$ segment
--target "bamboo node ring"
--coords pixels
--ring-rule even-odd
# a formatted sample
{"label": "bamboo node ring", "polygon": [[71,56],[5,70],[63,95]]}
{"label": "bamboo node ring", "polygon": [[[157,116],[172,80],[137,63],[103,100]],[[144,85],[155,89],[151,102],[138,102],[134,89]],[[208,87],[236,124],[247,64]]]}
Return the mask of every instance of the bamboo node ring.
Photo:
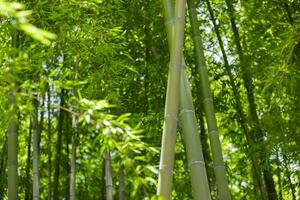
{"label": "bamboo node ring", "polygon": [[224,164],[214,164],[213,167],[216,168],[225,168]]}
{"label": "bamboo node ring", "polygon": [[207,133],[210,135],[218,133],[218,130],[214,129],[212,130],[211,130]]}
{"label": "bamboo node ring", "polygon": [[178,21],[184,23],[185,23],[185,17],[178,17],[174,19],[174,22]]}
{"label": "bamboo node ring", "polygon": [[163,165],[159,168],[159,172],[163,172],[163,171],[167,172],[171,174],[173,173],[173,169],[170,167],[165,166],[167,165]]}
{"label": "bamboo node ring", "polygon": [[194,113],[196,112],[192,109],[183,109],[180,111],[180,115],[182,115],[188,113]]}
{"label": "bamboo node ring", "polygon": [[190,168],[194,165],[205,165],[205,162],[203,161],[197,160],[193,160],[195,161],[191,161],[189,164],[189,168]]}
{"label": "bamboo node ring", "polygon": [[181,69],[182,65],[180,64],[170,63],[170,68],[177,69]]}
{"label": "bamboo node ring", "polygon": [[174,19],[170,19],[170,20],[165,21],[165,25],[170,25],[174,24]]}
{"label": "bamboo node ring", "polygon": [[178,121],[178,117],[174,115],[170,114],[166,114],[164,117],[165,120],[169,118],[170,119],[172,119]]}

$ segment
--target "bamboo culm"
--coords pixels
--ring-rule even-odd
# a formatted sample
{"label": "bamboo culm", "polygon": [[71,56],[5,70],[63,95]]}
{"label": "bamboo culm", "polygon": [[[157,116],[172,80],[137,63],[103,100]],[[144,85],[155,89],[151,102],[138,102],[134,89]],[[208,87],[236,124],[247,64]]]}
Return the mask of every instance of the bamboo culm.
{"label": "bamboo culm", "polygon": [[[197,126],[194,108],[192,100],[191,89],[190,89],[185,67],[184,57],[182,56],[181,76],[180,85],[180,99],[179,103],[180,107],[180,119],[182,123],[183,131],[183,136],[187,154],[190,169],[192,186],[193,195],[194,199],[210,199],[210,194],[208,182],[202,150],[200,139],[198,133],[199,131]],[[164,12],[166,24],[166,28],[168,37],[169,47],[170,51],[172,51],[172,37],[174,28],[173,27],[173,23],[169,23],[174,21],[173,7],[172,1],[168,0],[163,0]]]}
{"label": "bamboo culm", "polygon": [[113,187],[112,178],[111,161],[110,153],[109,151],[105,151],[104,153],[105,163],[105,174],[106,190],[106,200],[113,200]]}
{"label": "bamboo culm", "polygon": [[[232,73],[231,68],[229,64],[227,56],[221,36],[219,29],[219,27],[216,22],[216,18],[215,18],[211,4],[209,0],[205,0],[210,14],[211,20],[212,21],[219,45],[221,50],[224,62],[225,69],[229,78],[230,84],[231,87],[233,92],[235,104],[235,108],[237,112],[238,116],[238,120],[243,131],[245,135],[246,140],[248,144],[248,148],[254,145],[255,143],[251,137],[250,136],[249,130],[247,126],[246,116],[243,110],[242,104],[241,97],[236,85],[234,76]],[[266,192],[265,193],[263,182],[261,178],[260,168],[258,162],[258,160],[255,155],[250,155],[250,159],[253,167],[252,173],[253,172],[253,180],[255,187],[256,191],[259,195],[259,199],[265,200],[267,199]]]}
{"label": "bamboo culm", "polygon": [[39,198],[39,175],[39,135],[38,116],[38,97],[39,96],[35,95],[33,100],[34,110],[32,123],[33,127],[33,190],[32,194],[33,196],[33,200],[38,200]]}
{"label": "bamboo culm", "polygon": [[121,166],[118,173],[119,181],[119,200],[125,200],[125,193],[126,195],[125,188],[125,179],[124,172],[124,168],[125,167]]}
{"label": "bamboo culm", "polygon": [[225,0],[226,4],[228,8],[228,12],[231,24],[234,37],[234,40],[236,47],[240,63],[242,71],[242,77],[246,91],[249,107],[249,112],[250,122],[252,130],[252,136],[254,140],[259,146],[261,154],[260,157],[263,159],[259,160],[262,162],[264,160],[264,165],[263,174],[268,194],[268,198],[273,200],[277,200],[277,195],[269,161],[269,158],[265,158],[266,157],[265,152],[267,152],[267,144],[263,141],[264,133],[261,127],[257,112],[257,108],[254,95],[254,87],[252,79],[252,73],[251,69],[248,65],[247,61],[245,57],[241,43],[241,39],[239,33],[236,23],[234,13],[234,8],[231,0]]}
{"label": "bamboo culm", "polygon": [[195,6],[195,2],[192,0],[188,0],[189,14],[192,30],[196,60],[199,72],[201,83],[200,85],[202,90],[203,102],[204,108],[208,129],[208,131],[213,160],[215,174],[216,178],[217,192],[217,196],[222,200],[227,200],[231,199],[230,193],[226,176],[226,172],[224,163],[223,159],[221,146],[218,134],[218,130],[214,107],[209,83],[208,74],[206,66],[204,54],[203,45],[201,38],[201,35],[197,19],[197,14]]}
{"label": "bamboo culm", "polygon": [[72,115],[72,130],[73,128],[72,143],[71,159],[70,182],[70,200],[75,200],[75,191],[76,183],[76,158],[77,140],[77,120],[75,115]]}
{"label": "bamboo culm", "polygon": [[[18,200],[18,121],[17,108],[15,96],[16,92],[17,92],[16,87],[16,83],[12,80],[11,85],[9,92],[9,109],[10,113],[9,114],[10,118],[8,124],[8,130],[7,134],[8,142],[8,146],[7,144],[8,149],[7,154],[8,152],[8,199],[11,200]],[[18,36],[17,31],[14,27],[12,37],[12,47],[16,50],[18,46]],[[13,55],[13,60],[15,59],[16,55]]]}
{"label": "bamboo culm", "polygon": [[168,81],[166,98],[165,109],[165,116],[162,139],[159,172],[158,186],[157,191],[157,195],[161,196],[167,200],[171,199],[172,184],[175,150],[176,132],[178,117],[179,92],[180,80],[180,76],[182,61],[182,57],[184,30],[185,23],[184,19],[185,13],[185,8],[186,0],[177,0],[175,4],[175,14],[174,29],[174,33],[172,41],[171,55],[169,67]]}

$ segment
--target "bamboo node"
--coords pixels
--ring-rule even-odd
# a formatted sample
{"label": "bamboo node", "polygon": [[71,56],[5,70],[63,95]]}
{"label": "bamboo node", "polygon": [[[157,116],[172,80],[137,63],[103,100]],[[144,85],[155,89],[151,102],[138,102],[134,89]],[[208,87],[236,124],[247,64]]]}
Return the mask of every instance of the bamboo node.
{"label": "bamboo node", "polygon": [[213,129],[209,131],[208,134],[210,135],[218,133],[218,130],[217,129]]}
{"label": "bamboo node", "polygon": [[178,121],[178,117],[174,115],[170,114],[166,114],[164,117],[165,121],[167,119],[172,119],[176,121]]}
{"label": "bamboo node", "polygon": [[192,109],[183,109],[181,110],[179,115],[182,115],[188,113],[194,113],[196,112]]}
{"label": "bamboo node", "polygon": [[193,160],[195,161],[191,161],[189,164],[189,168],[190,168],[194,165],[205,165],[205,162],[203,161],[197,160]]}
{"label": "bamboo node", "polygon": [[170,174],[174,173],[173,172],[173,168],[167,166],[167,165],[164,165],[160,166],[159,170],[160,174],[162,172],[168,172]]}
{"label": "bamboo node", "polygon": [[222,163],[218,164],[214,164],[213,166],[214,170],[216,168],[225,168],[224,164]]}
{"label": "bamboo node", "polygon": [[180,64],[170,63],[170,68],[177,69],[181,69],[182,68],[182,64]]}
{"label": "bamboo node", "polygon": [[213,102],[212,98],[210,97],[205,98],[203,99],[203,103],[210,101]]}
{"label": "bamboo node", "polygon": [[174,20],[174,22],[178,21],[179,22],[185,23],[185,17],[183,16],[181,17],[176,17]]}
{"label": "bamboo node", "polygon": [[174,19],[171,19],[166,21],[165,22],[166,27],[168,25],[173,25],[174,23]]}

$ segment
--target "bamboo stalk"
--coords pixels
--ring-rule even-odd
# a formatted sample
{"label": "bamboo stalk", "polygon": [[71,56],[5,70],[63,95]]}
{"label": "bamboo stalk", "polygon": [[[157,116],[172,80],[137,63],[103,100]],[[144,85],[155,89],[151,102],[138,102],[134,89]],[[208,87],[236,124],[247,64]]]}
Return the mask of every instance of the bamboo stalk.
{"label": "bamboo stalk", "polygon": [[263,139],[264,135],[258,116],[257,111],[257,106],[255,101],[254,90],[254,86],[252,78],[252,73],[251,69],[248,65],[241,43],[241,39],[239,33],[236,23],[234,13],[234,8],[231,0],[225,0],[227,7],[233,33],[234,39],[242,71],[242,77],[246,91],[249,107],[249,114],[251,125],[252,131],[252,135],[254,142],[258,143],[258,146],[260,150],[261,155],[259,157],[264,158],[259,161],[264,162],[264,167],[262,171],[269,199],[277,199],[275,184],[272,174],[269,159],[265,154],[266,150],[267,150],[267,146]]}
{"label": "bamboo stalk", "polygon": [[[180,119],[182,122],[183,132],[183,136],[186,148],[187,155],[191,174],[191,178],[193,195],[194,199],[211,199],[210,194],[208,182],[203,155],[200,139],[198,132],[198,126],[197,128],[195,113],[193,104],[192,99],[191,91],[187,77],[185,69],[185,64],[183,64],[181,73],[180,90]],[[164,0],[164,11],[165,19],[170,51],[171,51],[171,43],[173,32],[173,24],[168,22],[174,21],[173,8],[171,0]],[[182,63],[184,63],[184,58],[182,58]]]}
{"label": "bamboo stalk", "polygon": [[75,115],[72,115],[72,126],[74,133],[73,131],[72,140],[72,146],[71,159],[70,184],[70,200],[75,200],[75,196],[76,178],[76,158],[77,140],[77,120]]}
{"label": "bamboo stalk", "polygon": [[[245,135],[246,140],[249,146],[253,146],[254,142],[250,135],[247,125],[246,115],[243,110],[242,105],[241,97],[237,87],[234,79],[234,75],[232,73],[231,68],[229,64],[227,56],[221,36],[219,29],[219,27],[216,22],[216,18],[215,18],[211,4],[209,0],[206,0],[206,2],[214,28],[219,44],[222,54],[226,71],[229,78],[230,84],[233,92],[235,104],[235,108],[237,112],[238,116],[238,120],[243,131]],[[259,164],[258,160],[255,155],[250,155],[250,159],[252,164],[253,170],[252,170],[255,188],[256,192],[259,194],[259,198],[265,200],[267,199],[266,193],[264,189],[263,180],[262,182]]]}
{"label": "bamboo stalk", "polygon": [[47,103],[47,115],[48,119],[47,126],[48,124],[47,131],[47,171],[48,189],[48,193],[47,191],[48,198],[46,199],[51,200],[52,198],[52,178],[51,174],[52,168],[52,159],[51,161],[52,154],[51,149],[52,139],[51,122],[51,107],[50,109],[51,103],[50,85],[51,84],[48,84],[48,88]]}
{"label": "bamboo stalk", "polygon": [[39,184],[40,186],[39,179],[39,143],[38,145],[39,141],[38,134],[39,136],[38,119],[38,98],[39,97],[35,96],[33,104],[34,104],[34,108],[33,125],[34,134],[33,135],[33,191],[32,196],[33,194],[33,200],[38,200],[39,198]]}
{"label": "bamboo stalk", "polygon": [[124,168],[125,167],[121,166],[118,173],[119,181],[119,200],[125,200],[125,179],[124,172]]}
{"label": "bamboo stalk", "polygon": [[205,164],[203,156],[202,147],[200,142],[200,138],[198,134],[199,131],[196,122],[196,117],[189,85],[184,67],[181,75],[180,102],[180,120],[182,121],[183,133],[183,137],[185,144],[190,171],[191,175],[192,189],[194,199],[197,200],[203,199],[204,200],[211,200],[209,186],[206,171]]}
{"label": "bamboo stalk", "polygon": [[166,199],[171,199],[172,184],[173,170],[175,151],[176,132],[178,117],[179,92],[180,76],[182,60],[183,39],[184,35],[184,27],[185,23],[184,19],[185,13],[185,8],[186,0],[177,0],[175,4],[174,33],[172,41],[172,47],[170,55],[171,55],[169,67],[168,84],[167,89],[165,109],[165,118],[163,130],[162,142],[160,162],[158,183],[157,194],[162,197]]}
{"label": "bamboo stalk", "polygon": [[[9,114],[10,118],[8,124],[8,131],[7,135],[8,141],[8,193],[8,199],[11,200],[17,200],[18,198],[18,122],[17,109],[15,96],[16,92],[16,87],[14,81],[12,81],[12,85],[9,91],[9,108],[10,110]],[[14,28],[12,36],[12,47],[16,49],[18,46],[17,37],[17,30]],[[16,55],[13,55],[13,59],[15,59]]]}
{"label": "bamboo stalk", "polygon": [[105,163],[105,172],[106,188],[106,200],[113,200],[113,189],[112,176],[111,165],[111,161],[110,152],[105,151],[104,153]]}
{"label": "bamboo stalk", "polygon": [[202,92],[204,109],[207,123],[210,142],[216,179],[217,191],[217,196],[222,200],[227,200],[231,199],[230,193],[226,176],[226,172],[222,154],[221,144],[220,143],[217,124],[210,87],[206,65],[202,41],[197,19],[197,14],[195,6],[195,2],[192,0],[188,0],[189,11],[189,15],[191,23],[194,45],[195,52],[196,56],[197,66],[199,71],[201,83],[201,90]]}

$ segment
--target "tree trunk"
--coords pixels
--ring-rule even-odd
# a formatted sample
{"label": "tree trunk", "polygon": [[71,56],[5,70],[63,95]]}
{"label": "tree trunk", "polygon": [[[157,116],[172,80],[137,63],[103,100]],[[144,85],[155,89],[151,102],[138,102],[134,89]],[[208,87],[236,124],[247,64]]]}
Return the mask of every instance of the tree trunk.
{"label": "tree trunk", "polygon": [[189,11],[189,15],[191,23],[194,45],[196,59],[200,77],[201,81],[201,85],[200,83],[202,93],[204,109],[208,127],[208,130],[211,148],[213,160],[215,174],[216,178],[217,192],[217,196],[222,200],[227,200],[231,199],[230,193],[226,176],[226,172],[224,163],[223,159],[221,146],[218,134],[218,130],[216,118],[214,108],[213,101],[210,89],[210,85],[205,60],[203,45],[201,38],[201,34],[199,30],[199,27],[197,19],[197,14],[195,6],[195,2],[192,0],[188,0]]}
{"label": "tree trunk", "polygon": [[104,153],[105,163],[105,172],[106,188],[106,200],[113,200],[113,189],[112,176],[111,163],[110,152],[105,151]]}

